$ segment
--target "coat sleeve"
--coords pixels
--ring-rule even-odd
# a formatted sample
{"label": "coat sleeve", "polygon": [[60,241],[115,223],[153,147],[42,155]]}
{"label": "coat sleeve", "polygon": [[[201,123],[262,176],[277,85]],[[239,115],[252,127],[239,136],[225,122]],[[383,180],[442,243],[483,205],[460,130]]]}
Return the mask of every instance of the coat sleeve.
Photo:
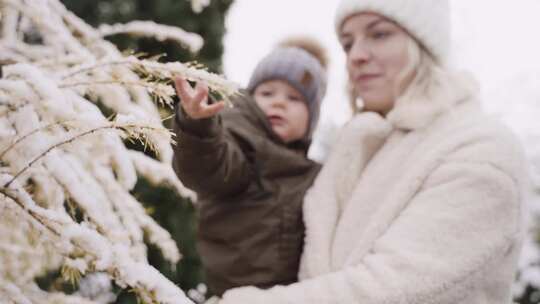
{"label": "coat sleeve", "polygon": [[186,116],[182,110],[177,109],[173,129],[176,135],[176,143],[173,147],[174,151],[173,167],[177,175],[184,185],[196,192],[201,197],[219,198],[241,192],[249,182],[252,171],[244,153],[237,142],[225,131],[221,123],[220,115],[207,119],[193,120]]}
{"label": "coat sleeve", "polygon": [[442,304],[459,303],[463,294],[471,288],[471,284],[490,263],[509,252],[520,237],[520,184],[509,174],[491,164],[460,161],[442,163],[427,179],[422,187],[411,200],[408,206],[376,241],[361,261],[333,273],[317,277],[287,286],[278,286],[266,291],[250,287],[241,288],[227,292],[219,304],[258,303],[293,303],[297,304],[310,303],[328,304],[333,303],[390,304],[413,303],[420,304],[435,303]]}

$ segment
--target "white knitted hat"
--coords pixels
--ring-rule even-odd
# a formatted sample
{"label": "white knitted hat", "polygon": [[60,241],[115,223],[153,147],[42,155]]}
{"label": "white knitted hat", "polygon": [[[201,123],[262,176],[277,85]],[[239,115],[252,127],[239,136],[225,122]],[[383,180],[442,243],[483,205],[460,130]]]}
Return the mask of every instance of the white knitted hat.
{"label": "white knitted hat", "polygon": [[349,17],[355,14],[363,12],[370,12],[382,15],[394,21],[404,28],[418,40],[435,58],[438,62],[446,62],[450,47],[450,10],[448,0],[341,0],[336,13],[335,20],[336,31],[339,33],[344,21]]}

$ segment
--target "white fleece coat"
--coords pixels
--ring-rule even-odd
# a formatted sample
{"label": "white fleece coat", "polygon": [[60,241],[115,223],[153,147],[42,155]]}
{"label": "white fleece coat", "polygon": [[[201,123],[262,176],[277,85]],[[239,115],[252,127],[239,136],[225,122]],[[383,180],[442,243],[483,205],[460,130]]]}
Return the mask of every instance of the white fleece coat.
{"label": "white fleece coat", "polygon": [[331,304],[507,304],[511,303],[511,284],[514,278],[522,233],[521,195],[526,174],[524,157],[520,145],[507,129],[482,113],[479,104],[470,98],[456,100],[449,108],[438,105],[420,113],[410,107],[396,106],[386,120],[374,113],[357,114],[344,128],[333,152],[305,199],[304,208],[306,236],[299,283],[262,290],[251,287],[233,289],[225,294],[220,304]]}

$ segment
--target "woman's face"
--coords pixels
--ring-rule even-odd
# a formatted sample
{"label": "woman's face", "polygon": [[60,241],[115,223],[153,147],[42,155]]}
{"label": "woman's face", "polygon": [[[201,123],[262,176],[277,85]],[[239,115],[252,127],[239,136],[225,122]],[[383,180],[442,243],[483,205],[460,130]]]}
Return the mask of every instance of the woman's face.
{"label": "woman's face", "polygon": [[341,28],[339,40],[346,54],[348,75],[355,95],[363,99],[365,110],[378,112],[382,114],[388,113],[393,107],[396,99],[410,83],[414,75],[414,68],[404,75],[404,71],[407,67],[410,56],[408,54],[408,47],[411,38],[406,31],[388,19],[377,14],[371,13],[360,13],[346,19]]}

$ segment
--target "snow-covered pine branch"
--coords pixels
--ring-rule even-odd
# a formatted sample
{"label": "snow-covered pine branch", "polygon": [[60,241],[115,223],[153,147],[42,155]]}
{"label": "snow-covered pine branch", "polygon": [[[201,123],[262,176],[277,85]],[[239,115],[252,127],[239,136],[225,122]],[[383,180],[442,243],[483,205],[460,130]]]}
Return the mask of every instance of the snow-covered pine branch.
{"label": "snow-covered pine branch", "polygon": [[[123,56],[115,46],[102,38],[103,32],[91,27],[69,11],[57,0],[0,0],[1,19],[0,60],[2,75],[0,82],[0,303],[107,303],[115,299],[110,290],[112,280],[116,285],[134,290],[145,303],[192,303],[181,290],[148,264],[145,240],[155,245],[172,264],[178,262],[180,254],[171,236],[150,217],[131,192],[140,176],[144,176],[153,184],[167,184],[182,196],[195,199],[195,194],[182,185],[171,169],[172,154],[170,133],[164,127],[155,101],[171,106],[174,93],[171,78],[177,75],[193,80],[207,83],[212,90],[225,97],[238,93],[236,85],[193,64],[166,63]],[[69,280],[80,281],[79,290],[73,295],[41,290],[33,280],[45,272],[58,269]],[[180,39],[195,49],[197,42],[192,34],[152,24],[157,36]],[[158,160],[125,147],[124,138],[139,140],[156,153]],[[40,43],[30,43],[24,39],[27,34],[39,37]],[[208,1],[192,1],[193,7],[201,9],[207,5]],[[104,116],[103,109],[115,114],[113,118]]]}
{"label": "snow-covered pine branch", "polygon": [[186,47],[192,52],[197,53],[202,47],[204,42],[201,36],[199,35],[187,32],[179,28],[171,26],[157,24],[151,21],[134,21],[124,24],[102,25],[98,28],[103,37],[118,34],[129,34],[139,36],[143,36],[155,37],[158,41],[170,40],[175,41]]}
{"label": "snow-covered pine branch", "polygon": [[203,12],[201,11],[210,4],[210,0],[188,0],[191,1],[192,6],[192,10],[197,13]]}

